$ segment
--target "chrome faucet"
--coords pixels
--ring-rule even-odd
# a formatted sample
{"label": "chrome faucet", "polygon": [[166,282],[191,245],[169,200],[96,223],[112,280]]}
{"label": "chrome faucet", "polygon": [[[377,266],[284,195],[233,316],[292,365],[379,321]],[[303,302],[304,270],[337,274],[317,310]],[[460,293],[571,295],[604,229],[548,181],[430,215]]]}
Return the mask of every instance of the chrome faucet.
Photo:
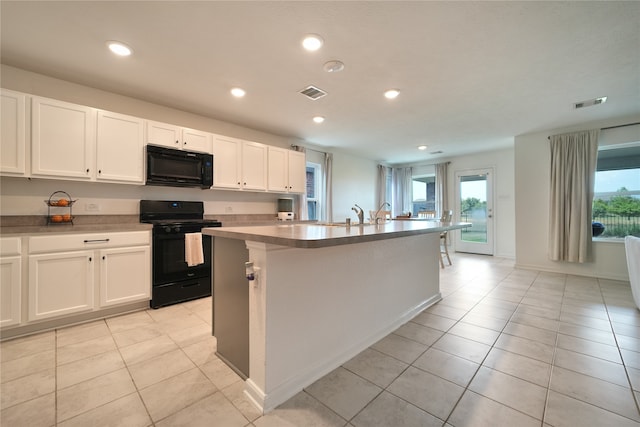
{"label": "chrome faucet", "polygon": [[390,203],[386,202],[383,202],[378,209],[375,214],[375,224],[377,224],[379,223],[379,219],[378,215],[382,209],[386,206],[391,207]]}
{"label": "chrome faucet", "polygon": [[364,224],[364,212],[362,208],[356,204],[355,205],[355,206],[351,208],[357,213],[357,214],[359,222],[360,225]]}

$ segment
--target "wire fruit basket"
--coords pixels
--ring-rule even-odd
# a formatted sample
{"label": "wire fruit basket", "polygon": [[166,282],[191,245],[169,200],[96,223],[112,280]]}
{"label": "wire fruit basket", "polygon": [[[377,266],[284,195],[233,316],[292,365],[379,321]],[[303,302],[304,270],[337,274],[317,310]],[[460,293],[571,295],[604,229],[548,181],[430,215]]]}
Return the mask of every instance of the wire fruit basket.
{"label": "wire fruit basket", "polygon": [[50,195],[48,200],[45,200],[48,210],[47,217],[47,225],[54,224],[73,224],[72,205],[78,200],[73,200],[69,194],[63,191],[55,191]]}

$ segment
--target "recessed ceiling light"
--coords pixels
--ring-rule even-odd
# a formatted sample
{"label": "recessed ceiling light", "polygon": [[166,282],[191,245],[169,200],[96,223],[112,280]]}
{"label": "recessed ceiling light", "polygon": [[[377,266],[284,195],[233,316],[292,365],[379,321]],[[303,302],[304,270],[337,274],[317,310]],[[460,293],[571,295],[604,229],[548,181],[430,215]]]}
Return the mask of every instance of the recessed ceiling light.
{"label": "recessed ceiling light", "polygon": [[121,42],[113,41],[108,41],[107,44],[108,48],[115,54],[121,56],[127,56],[131,55],[133,51],[130,47],[125,44]]}
{"label": "recessed ceiling light", "polygon": [[391,89],[384,92],[384,96],[388,99],[395,99],[400,93],[401,92],[397,89]]}
{"label": "recessed ceiling light", "polygon": [[313,34],[309,34],[303,39],[302,44],[305,49],[309,51],[315,51],[321,48],[323,44],[323,40],[319,35]]}
{"label": "recessed ceiling light", "polygon": [[322,116],[315,116],[314,118],[313,116],[313,121],[318,124],[324,122],[325,118]]}
{"label": "recessed ceiling light", "polygon": [[238,97],[239,98],[245,96],[246,92],[242,88],[236,87],[235,87],[231,89],[231,93],[234,97]]}
{"label": "recessed ceiling light", "polygon": [[325,63],[323,67],[324,71],[331,73],[338,72],[344,70],[345,66],[343,62],[337,60],[333,60]]}
{"label": "recessed ceiling light", "polygon": [[419,145],[417,148],[420,150],[424,151],[425,150],[428,148],[427,145]]}

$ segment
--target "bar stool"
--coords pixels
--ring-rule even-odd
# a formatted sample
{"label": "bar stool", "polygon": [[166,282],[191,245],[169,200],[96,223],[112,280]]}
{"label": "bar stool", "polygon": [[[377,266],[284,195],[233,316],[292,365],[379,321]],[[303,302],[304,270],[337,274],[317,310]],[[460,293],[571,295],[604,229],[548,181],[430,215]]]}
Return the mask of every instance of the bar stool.
{"label": "bar stool", "polygon": [[[442,269],[444,269],[444,260],[443,255],[445,255],[450,266],[453,265],[449,255],[448,248],[448,231],[443,231],[440,235],[440,264]],[[451,222],[452,218],[453,210],[444,210],[440,219],[440,222]]]}

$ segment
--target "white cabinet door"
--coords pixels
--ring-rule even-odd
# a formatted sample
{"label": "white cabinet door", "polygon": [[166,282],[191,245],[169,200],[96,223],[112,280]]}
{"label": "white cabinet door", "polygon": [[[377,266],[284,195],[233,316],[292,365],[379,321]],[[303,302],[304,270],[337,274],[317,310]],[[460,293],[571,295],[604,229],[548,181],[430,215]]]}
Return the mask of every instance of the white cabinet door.
{"label": "white cabinet door", "polygon": [[182,145],[181,142],[181,128],[177,126],[160,122],[148,121],[147,124],[147,131],[146,140],[148,144],[170,147],[176,149],[180,149]]}
{"label": "white cabinet door", "polygon": [[26,140],[25,136],[26,132],[26,96],[24,94],[4,89],[0,90],[1,101],[0,118],[1,122],[0,149],[0,173],[4,175],[9,175],[20,176],[25,175],[26,171],[25,153],[26,149]]}
{"label": "white cabinet door", "polygon": [[292,193],[306,193],[306,158],[304,153],[288,150],[288,180],[289,186],[288,191]]}
{"label": "white cabinet door", "polygon": [[37,97],[33,97],[32,102],[32,164],[31,171],[33,176],[60,177],[88,180],[92,178],[94,159],[96,110],[88,107]]}
{"label": "white cabinet door", "polygon": [[97,181],[126,182],[139,184],[143,183],[144,157],[144,121],[138,118],[105,111],[98,111],[97,122],[97,140],[96,144],[97,160]]}
{"label": "white cabinet door", "polygon": [[248,190],[266,190],[267,186],[267,146],[256,142],[243,141],[242,150],[242,188]]}
{"label": "white cabinet door", "polygon": [[212,150],[214,158],[214,181],[213,186],[216,188],[226,188],[239,189],[241,186],[241,177],[240,173],[241,163],[241,140],[223,136],[215,135],[213,139]]}
{"label": "white cabinet door", "polygon": [[19,324],[21,320],[21,256],[13,256],[0,258],[0,327],[2,327]]}
{"label": "white cabinet door", "polygon": [[211,134],[193,129],[183,128],[182,131],[182,149],[192,151],[208,153],[211,153]]}
{"label": "white cabinet door", "polygon": [[268,149],[268,190],[278,192],[287,192],[289,187],[288,182],[288,157],[287,150],[280,148],[269,146]]}
{"label": "white cabinet door", "polygon": [[142,246],[101,250],[99,255],[100,261],[100,306],[105,307],[113,305],[150,299],[151,291],[151,258],[149,246]]}
{"label": "white cabinet door", "polygon": [[80,312],[93,310],[94,304],[94,251],[80,251],[76,252],[64,252],[51,254],[29,255],[29,301],[28,320],[32,321]]}

